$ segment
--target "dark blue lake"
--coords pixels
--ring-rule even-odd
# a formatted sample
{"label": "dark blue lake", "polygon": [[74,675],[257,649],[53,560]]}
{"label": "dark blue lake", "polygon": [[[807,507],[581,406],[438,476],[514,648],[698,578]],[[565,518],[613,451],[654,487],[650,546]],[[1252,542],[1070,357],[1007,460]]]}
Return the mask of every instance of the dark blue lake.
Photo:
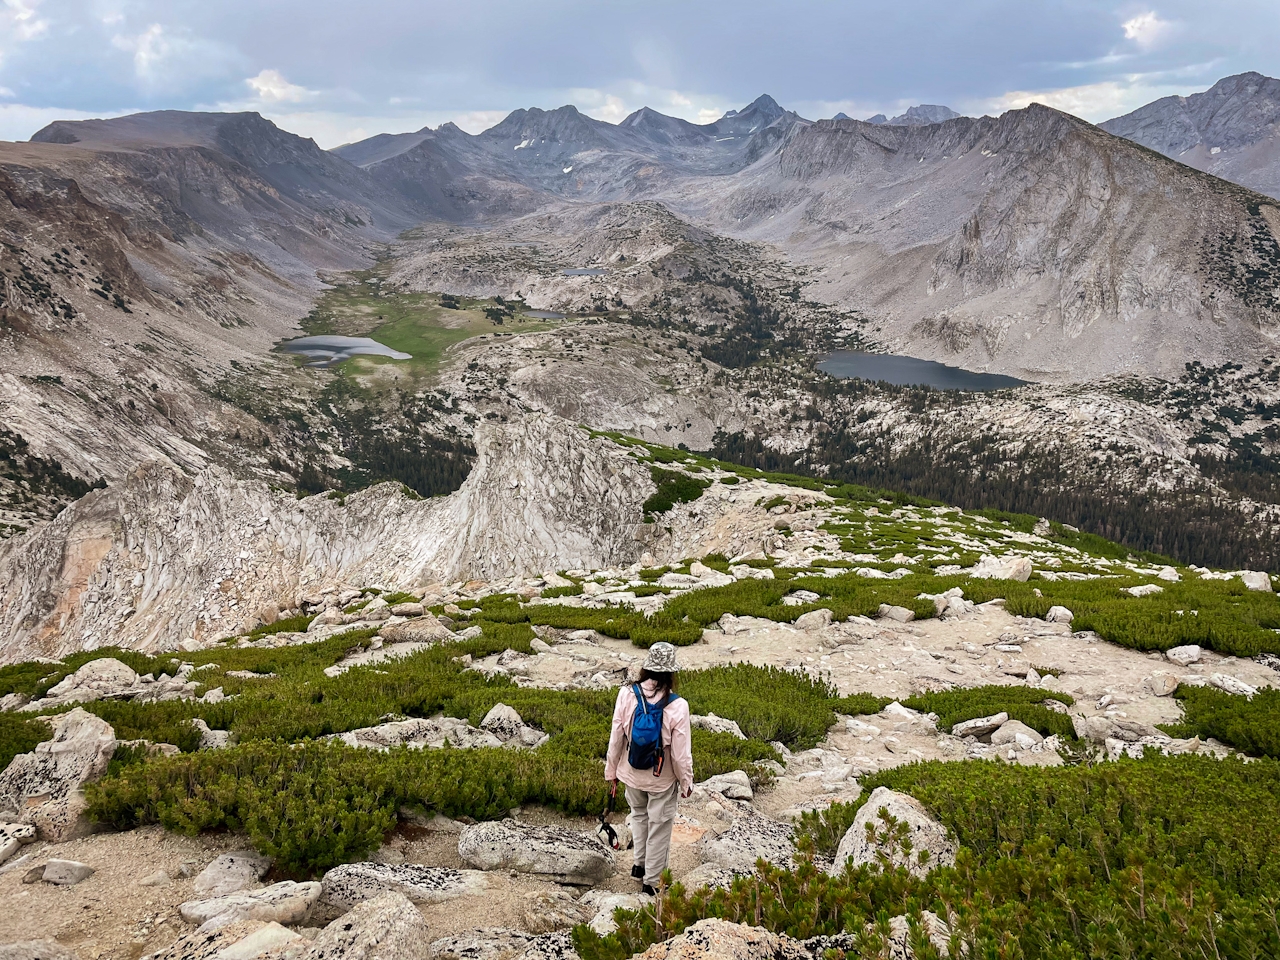
{"label": "dark blue lake", "polygon": [[1026,381],[1004,375],[973,372],[932,361],[903,356],[841,350],[834,352],[817,364],[818,370],[840,378],[858,378],[870,381],[880,381],[899,386],[925,385],[939,389],[950,389],[974,391],[991,391],[1024,385]]}

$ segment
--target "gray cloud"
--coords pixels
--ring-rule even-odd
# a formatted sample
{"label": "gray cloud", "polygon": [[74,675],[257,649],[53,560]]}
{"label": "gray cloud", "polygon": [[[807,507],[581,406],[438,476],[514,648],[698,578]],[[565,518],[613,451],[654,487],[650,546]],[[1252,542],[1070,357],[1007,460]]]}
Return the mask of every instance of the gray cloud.
{"label": "gray cloud", "polygon": [[642,104],[697,120],[767,93],[808,116],[892,112],[912,102],[946,103],[968,112],[998,111],[1036,97],[1098,121],[1165,93],[1200,90],[1221,76],[1250,69],[1280,74],[1280,6],[1272,0],[1162,0],[1109,3],[1075,0],[1044,4],[997,0],[834,3],[829,0],[587,2],[583,0],[353,3],[348,0],[219,0],[0,0],[0,137],[25,137],[48,119],[162,108],[255,109],[327,146],[383,130],[403,130],[453,119],[477,130],[513,108],[575,102],[594,115],[615,120]]}

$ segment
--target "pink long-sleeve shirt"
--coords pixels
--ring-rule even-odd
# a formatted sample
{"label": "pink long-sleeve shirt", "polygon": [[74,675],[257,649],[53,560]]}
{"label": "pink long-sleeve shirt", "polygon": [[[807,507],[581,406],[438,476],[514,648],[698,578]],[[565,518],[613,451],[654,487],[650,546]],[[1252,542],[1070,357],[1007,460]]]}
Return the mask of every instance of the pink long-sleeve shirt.
{"label": "pink long-sleeve shirt", "polygon": [[[678,781],[686,792],[691,789],[693,781],[689,703],[682,698],[672,700],[664,709],[662,721],[662,736],[665,760],[660,776],[655,777],[652,770],[637,770],[630,765],[627,759],[629,736],[637,704],[632,685],[628,684],[620,688],[615,706],[605,770],[606,780],[618,779],[628,786],[648,792],[662,792],[669,789]],[[647,680],[640,686],[647,702],[654,704],[660,702],[655,681]]]}

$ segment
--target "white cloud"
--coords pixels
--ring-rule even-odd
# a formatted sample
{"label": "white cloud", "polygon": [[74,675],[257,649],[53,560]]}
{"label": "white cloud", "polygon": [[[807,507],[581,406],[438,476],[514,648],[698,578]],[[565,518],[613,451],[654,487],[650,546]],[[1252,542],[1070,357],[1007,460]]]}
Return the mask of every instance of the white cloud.
{"label": "white cloud", "polygon": [[0,86],[0,98],[13,99],[16,95],[15,93],[10,87]]}
{"label": "white cloud", "polygon": [[1024,108],[1033,102],[1044,104],[1096,123],[1127,113],[1153,100],[1166,96],[1189,92],[1184,87],[1153,83],[1152,78],[1142,75],[1134,75],[1121,81],[1108,81],[1072,87],[1037,91],[1010,91],[1000,96],[977,102],[970,106],[970,112],[999,114],[1007,110]]}
{"label": "white cloud", "polygon": [[1,103],[0,108],[0,141],[12,140],[17,141],[26,140],[37,131],[55,120],[77,120],[98,117],[115,117],[136,111],[130,109],[95,113],[51,107],[35,107],[19,103]]}
{"label": "white cloud", "polygon": [[158,67],[173,53],[173,46],[166,34],[163,25],[154,23],[141,33],[133,36],[117,34],[112,38],[112,44],[116,48],[133,54],[135,74],[140,78],[147,81],[157,80]]}
{"label": "white cloud", "polygon": [[316,97],[317,92],[289,82],[277,69],[263,69],[258,75],[246,79],[245,83],[255,92],[257,99],[265,103],[297,103]]}
{"label": "white cloud", "polygon": [[1171,22],[1161,19],[1155,11],[1147,11],[1131,18],[1121,25],[1126,39],[1133,41],[1140,48],[1145,50],[1153,48],[1169,35],[1173,27]]}
{"label": "white cloud", "polygon": [[46,32],[49,26],[49,20],[39,17],[37,12],[43,0],[3,0],[3,9],[0,13],[0,35],[7,34],[21,42],[33,40]]}

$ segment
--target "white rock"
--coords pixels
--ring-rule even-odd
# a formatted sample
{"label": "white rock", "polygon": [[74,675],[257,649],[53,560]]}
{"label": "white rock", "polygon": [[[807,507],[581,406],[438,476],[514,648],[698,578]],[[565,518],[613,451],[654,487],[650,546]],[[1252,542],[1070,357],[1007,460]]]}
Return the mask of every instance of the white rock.
{"label": "white rock", "polygon": [[87,662],[48,690],[46,698],[64,703],[77,702],[90,702],[109,696],[114,696],[137,686],[139,678],[137,672],[115,658],[103,658]]}
{"label": "white rock", "polygon": [[1074,616],[1073,612],[1068,608],[1059,605],[1055,605],[1050,607],[1044,618],[1048,622],[1069,623],[1073,620]]}
{"label": "white rock", "polygon": [[388,891],[372,899],[358,904],[347,914],[331,923],[321,931],[302,960],[431,960],[431,942],[426,922],[417,908],[403,893]]}
{"label": "white rock", "polygon": [[914,720],[918,719],[922,716],[919,711],[906,707],[896,700],[889,704],[881,711],[882,715],[910,720]]}
{"label": "white rock", "polygon": [[878,616],[882,618],[904,623],[913,621],[915,617],[914,611],[907,608],[895,605],[881,604],[878,610]]}
{"label": "white rock", "polygon": [[230,731],[222,730],[212,730],[203,719],[196,717],[189,722],[200,734],[199,750],[205,750],[224,749],[230,745],[231,735]]}
{"label": "white rock", "polygon": [[1148,583],[1124,588],[1124,591],[1135,597],[1142,597],[1157,594],[1163,592],[1163,588],[1155,584]]}
{"label": "white rock", "polygon": [[341,865],[324,874],[319,905],[329,914],[345,913],[357,904],[370,900],[387,891],[394,891],[404,895],[414,904],[432,904],[481,893],[487,888],[487,876],[481,871],[424,866],[417,864],[392,864],[361,862]]}
{"label": "white rock", "polygon": [[1171,662],[1180,666],[1187,666],[1199,662],[1202,657],[1203,652],[1201,647],[1197,645],[1185,645],[1172,648],[1165,652],[1165,657]]}
{"label": "white rock", "polygon": [[831,624],[833,617],[832,611],[826,608],[821,608],[803,614],[794,621],[794,625],[798,630],[811,631],[826,628]]}
{"label": "white rock", "polygon": [[1267,573],[1258,571],[1247,571],[1240,571],[1240,579],[1247,589],[1252,591],[1271,592],[1273,591],[1271,580]]}
{"label": "white rock", "polygon": [[17,755],[0,775],[0,811],[11,811],[15,820],[34,825],[40,838],[50,842],[61,842],[91,833],[95,826],[84,817],[85,803],[83,784],[98,778],[104,773],[117,745],[112,727],[103,720],[78,707],[53,719],[53,739],[38,744],[31,753]]}
{"label": "white rock", "polygon": [[717,793],[734,800],[752,801],[754,795],[748,775],[743,770],[737,770],[711,777],[696,786],[711,792]]}
{"label": "white rock", "polygon": [[239,850],[220,855],[198,874],[193,884],[193,892],[199,898],[213,898],[228,895],[255,886],[270,868],[272,860],[254,851],[248,850]]}
{"label": "white rock", "polygon": [[788,936],[771,933],[763,928],[719,919],[705,919],[685,929],[683,933],[671,939],[655,944],[638,956],[638,960],[811,960],[811,955],[800,942]]}
{"label": "white rock", "polygon": [[705,716],[695,715],[690,715],[690,724],[692,728],[707,730],[713,732],[729,733],[737,739],[746,740],[746,736],[735,721],[725,719],[711,713]]}
{"label": "white rock", "polygon": [[95,868],[87,864],[76,861],[61,859],[50,859],[45,866],[42,878],[44,882],[62,886],[71,886],[83,881],[96,872]]}
{"label": "white rock", "polygon": [[479,728],[495,735],[499,740],[505,742],[519,737],[526,726],[518,712],[513,708],[505,704],[498,703],[491,708],[481,722]]}
{"label": "white rock", "polygon": [[952,735],[958,737],[965,737],[970,736],[979,738],[993,733],[1009,720],[1007,712],[1001,712],[994,715],[972,719],[955,724],[952,729]]}
{"label": "white rock", "polygon": [[200,925],[216,918],[225,921],[248,919],[276,922],[287,925],[304,921],[321,893],[321,884],[317,882],[298,883],[291,881],[283,881],[267,887],[251,891],[244,891],[212,898],[187,901],[179,905],[179,912],[187,922]]}
{"label": "white rock", "polygon": [[763,859],[772,864],[789,870],[793,864],[792,857],[794,850],[791,826],[753,812],[737,818],[727,830],[717,836],[709,832],[699,840],[697,846],[704,860],[737,873],[753,873],[757,859]]}
{"label": "white rock", "polygon": [[1044,737],[1032,728],[1017,720],[1010,719],[991,735],[991,743],[996,746],[1013,745],[1017,746],[1021,749],[1028,749],[1032,746],[1043,741]]}
{"label": "white rock", "polygon": [[970,576],[979,579],[1005,579],[1026,582],[1033,571],[1031,559],[1025,557],[1009,555],[1002,557],[983,555],[970,572]]}
{"label": "white rock", "polygon": [[501,869],[546,876],[563,883],[583,885],[596,885],[614,874],[615,863],[612,851],[593,836],[560,827],[528,825],[509,819],[499,822],[479,823],[465,827],[459,836],[458,849],[460,858],[470,866],[482,870]]}
{"label": "white rock", "polygon": [[592,907],[596,911],[588,924],[598,935],[605,936],[618,929],[613,915],[617,909],[637,910],[652,901],[650,897],[640,894],[615,893],[604,891],[590,891],[579,902],[583,905]]}
{"label": "white rock", "polygon": [[1181,578],[1177,570],[1171,566],[1162,566],[1156,577],[1162,581],[1171,582],[1179,582]]}
{"label": "white rock", "polygon": [[1178,679],[1168,674],[1158,673],[1148,677],[1144,681],[1144,687],[1153,695],[1157,697],[1166,697],[1171,695],[1176,691],[1178,684]]}
{"label": "white rock", "polygon": [[[854,866],[877,863],[879,855],[886,855],[890,861],[921,877],[934,867],[955,864],[956,845],[948,836],[946,828],[932,819],[919,801],[912,797],[878,786],[858,812],[840,844],[830,872],[834,875],[840,873],[851,858]],[[884,827],[879,812],[883,809],[896,820],[907,824],[913,848],[911,857],[904,857],[900,848],[889,848],[878,838]],[[877,833],[876,839],[868,840],[867,824],[875,824]],[[918,854],[927,851],[929,855],[923,866],[918,859]]]}
{"label": "white rock", "polygon": [[715,863],[703,863],[691,870],[680,879],[686,890],[693,891],[704,887],[709,888],[721,888],[728,889],[732,884],[734,879],[740,875]]}
{"label": "white rock", "polygon": [[1227,693],[1248,697],[1252,697],[1257,692],[1257,688],[1235,677],[1220,673],[1213,673],[1210,678],[1211,685]]}

